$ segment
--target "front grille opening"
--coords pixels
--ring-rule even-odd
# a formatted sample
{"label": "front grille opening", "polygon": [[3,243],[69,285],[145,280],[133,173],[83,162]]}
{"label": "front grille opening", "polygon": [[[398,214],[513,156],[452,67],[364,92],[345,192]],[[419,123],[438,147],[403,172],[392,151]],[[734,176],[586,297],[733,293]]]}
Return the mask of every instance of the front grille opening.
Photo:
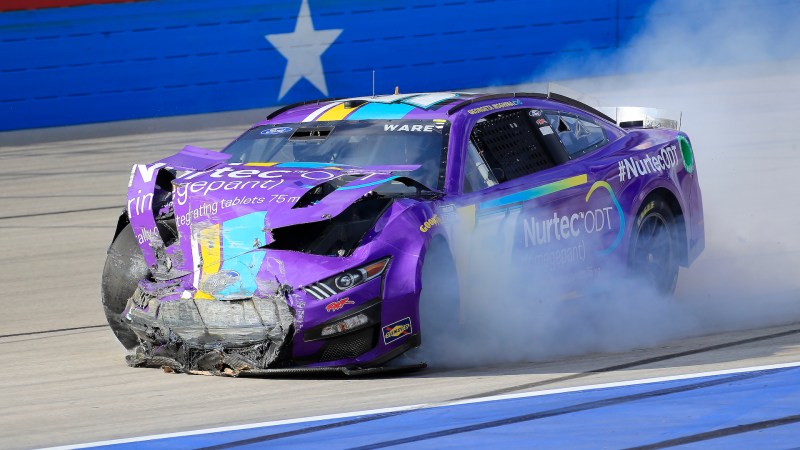
{"label": "front grille opening", "polygon": [[348,256],[359,244],[365,235],[369,231],[391,202],[391,199],[380,197],[371,197],[360,200],[332,219],[272,229],[273,242],[265,247],[271,249],[296,251],[325,256]]}
{"label": "front grille opening", "polygon": [[377,327],[372,327],[351,334],[330,340],[320,356],[319,362],[332,361],[356,357],[374,348],[377,342]]}

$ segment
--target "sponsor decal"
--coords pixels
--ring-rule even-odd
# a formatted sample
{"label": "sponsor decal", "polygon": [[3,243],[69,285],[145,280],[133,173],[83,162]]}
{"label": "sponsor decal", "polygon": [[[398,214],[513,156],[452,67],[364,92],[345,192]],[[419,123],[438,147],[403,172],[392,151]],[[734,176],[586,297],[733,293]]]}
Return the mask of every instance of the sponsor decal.
{"label": "sponsor decal", "polygon": [[274,194],[270,196],[268,203],[295,203],[299,200],[300,196],[292,196],[284,194]]}
{"label": "sponsor decal", "polygon": [[554,241],[567,240],[578,237],[583,233],[589,234],[611,230],[612,224],[611,211],[614,207],[606,207],[602,208],[592,209],[559,216],[558,212],[554,212],[552,218],[543,220],[533,217],[523,219],[525,247],[547,244]]}
{"label": "sponsor decal", "polygon": [[439,214],[434,214],[434,216],[427,220],[421,225],[420,224],[419,230],[424,233],[425,233],[435,226],[440,224],[441,221],[438,215]]}
{"label": "sponsor decal", "polygon": [[694,158],[690,143],[688,139],[680,135],[676,137],[681,151],[681,155],[683,160],[684,167],[687,173],[693,173],[694,169]]}
{"label": "sponsor decal", "polygon": [[568,246],[552,251],[536,254],[534,258],[535,264],[544,267],[551,267],[560,266],[573,263],[580,261],[584,261],[586,258],[586,242],[582,239],[576,243],[578,244]]}
{"label": "sponsor decal", "polygon": [[145,229],[147,228],[142,229],[140,233],[135,234],[138,244],[142,244],[146,242],[156,241],[160,241],[160,235],[158,231],[157,227],[151,230]]}
{"label": "sponsor decal", "polygon": [[540,110],[530,110],[528,114],[532,117],[540,117],[542,113]]}
{"label": "sponsor decal", "polygon": [[[137,164],[133,166],[128,184],[129,192],[135,181],[139,185],[153,184],[155,176],[159,169],[166,168],[165,163],[157,163],[150,166],[143,164]],[[146,212],[152,211],[152,203],[154,196],[153,192],[143,193],[142,189],[137,189],[136,195],[128,199],[127,208],[129,215],[140,215]]]}
{"label": "sponsor decal", "polygon": [[[587,204],[597,188],[604,188],[609,194],[613,206],[587,209],[560,215],[557,211],[545,219],[538,219],[534,217],[523,218],[523,228],[524,244],[526,248],[540,246],[556,241],[578,241],[582,236],[597,233],[603,233],[618,229],[617,235],[612,244],[596,252],[601,255],[608,254],[616,248],[621,241],[625,225],[624,213],[611,186],[606,181],[597,181],[590,188],[585,198]],[[552,257],[566,262],[585,259],[586,250],[584,242],[580,240],[578,244],[555,253]],[[615,224],[615,216],[611,211],[616,209],[619,222]]]}
{"label": "sponsor decal", "polygon": [[546,125],[539,128],[543,136],[547,136],[548,135],[553,134],[553,129],[548,125]]}
{"label": "sponsor decal", "polygon": [[618,162],[619,176],[619,181],[622,182],[634,179],[641,175],[654,174],[659,174],[676,166],[678,162],[677,149],[676,145],[672,144],[661,148],[656,154],[639,157],[629,157]]}
{"label": "sponsor decal", "polygon": [[[176,183],[174,193],[174,201],[179,205],[184,205],[188,200],[190,193],[204,197],[219,191],[233,191],[255,189],[271,190],[285,182],[284,176],[294,173],[304,180],[308,180],[315,184],[335,178],[339,174],[328,170],[305,170],[295,171],[283,169],[274,169],[262,170],[257,168],[247,169],[239,169],[235,166],[227,166],[208,172],[195,172],[178,178],[182,180],[189,180],[196,176],[207,173],[212,180],[208,181],[203,180],[186,183]],[[270,202],[281,202],[277,199]]]}
{"label": "sponsor decal", "polygon": [[536,125],[541,126],[548,124],[547,120],[543,118],[540,118],[536,120]]}
{"label": "sponsor decal", "polygon": [[407,317],[382,328],[384,343],[387,345],[405,336],[409,335],[413,333],[410,317]]}
{"label": "sponsor decal", "polygon": [[221,209],[225,209],[241,205],[256,205],[273,202],[264,197],[254,197],[240,196],[233,199],[223,199],[218,202],[203,203],[199,207],[190,209],[188,212],[182,215],[176,216],[176,223],[178,226],[185,225],[190,225],[193,220],[196,221],[202,217],[215,217]]}
{"label": "sponsor decal", "polygon": [[521,104],[521,100],[517,99],[513,99],[513,100],[501,102],[489,105],[487,105],[467,110],[470,115],[478,114],[484,112],[492,111],[517,106]]}
{"label": "sponsor decal", "polygon": [[289,133],[293,130],[289,127],[274,127],[276,128],[271,128],[265,129],[260,132],[261,135],[279,135]]}
{"label": "sponsor decal", "polygon": [[[402,132],[433,132],[438,128],[434,125],[421,125],[417,124],[413,125],[403,124],[405,125],[393,124],[384,124],[384,131],[391,132],[397,131]],[[442,129],[440,127],[437,129]]]}
{"label": "sponsor decal", "polygon": [[341,309],[346,305],[351,305],[355,303],[348,298],[350,297],[346,297],[341,299],[334,301],[326,305],[325,308],[326,312],[333,312],[337,311]]}

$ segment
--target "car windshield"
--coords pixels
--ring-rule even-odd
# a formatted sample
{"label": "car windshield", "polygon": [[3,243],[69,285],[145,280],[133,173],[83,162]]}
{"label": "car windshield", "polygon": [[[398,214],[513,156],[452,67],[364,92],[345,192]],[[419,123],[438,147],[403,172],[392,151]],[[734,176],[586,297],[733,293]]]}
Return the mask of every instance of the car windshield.
{"label": "car windshield", "polygon": [[445,121],[415,120],[350,120],[313,123],[292,123],[254,127],[221,151],[233,155],[229,162],[305,162],[328,163],[358,166],[407,165],[421,165],[419,169],[404,174],[428,187],[439,190],[443,189],[446,157]]}

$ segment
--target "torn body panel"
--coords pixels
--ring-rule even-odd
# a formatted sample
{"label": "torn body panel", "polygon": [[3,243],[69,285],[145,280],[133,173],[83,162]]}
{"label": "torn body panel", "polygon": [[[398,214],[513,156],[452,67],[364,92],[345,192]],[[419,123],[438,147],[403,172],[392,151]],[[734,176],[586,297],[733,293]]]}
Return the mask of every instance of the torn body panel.
{"label": "torn body panel", "polygon": [[[417,166],[381,167],[373,171],[345,166],[259,165],[223,164],[216,160],[198,159],[190,158],[168,158],[153,165],[134,168],[130,193],[143,197],[140,191],[161,189],[158,175],[173,170],[164,160],[192,172],[172,172],[168,214],[153,212],[161,207],[150,196],[129,214],[134,234],[151,272],[139,282],[122,315],[122,321],[132,332],[139,343],[127,360],[131,366],[164,366],[175,372],[225,374],[297,365],[326,367],[338,365],[345,359],[366,363],[386,345],[381,338],[383,283],[385,276],[399,277],[402,272],[387,273],[389,254],[382,241],[373,241],[386,226],[385,213],[401,214],[421,199],[440,195],[413,180],[392,174],[392,169],[407,170]],[[347,289],[346,296],[325,291],[331,302],[322,303],[303,287],[357,268],[380,257],[385,261],[379,271]],[[317,339],[307,339],[306,332],[318,333],[327,325],[337,330]],[[413,254],[407,264],[402,257],[395,264],[416,265]],[[405,206],[395,205],[402,198]]]}
{"label": "torn body panel", "polygon": [[280,290],[270,295],[232,301],[200,300],[183,294],[179,284],[151,283],[142,282],[131,299],[124,315],[140,343],[128,360],[130,366],[168,366],[179,372],[203,371],[222,372],[226,369],[237,371],[275,367],[287,362],[281,358],[292,338],[291,330],[294,324],[294,315],[286,300],[286,293]]}

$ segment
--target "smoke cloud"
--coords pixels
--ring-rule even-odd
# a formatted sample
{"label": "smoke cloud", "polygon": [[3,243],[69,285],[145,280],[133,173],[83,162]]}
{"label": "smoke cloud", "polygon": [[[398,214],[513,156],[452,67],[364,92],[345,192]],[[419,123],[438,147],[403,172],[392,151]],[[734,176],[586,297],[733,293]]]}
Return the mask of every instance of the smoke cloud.
{"label": "smoke cloud", "polygon": [[[580,286],[589,294],[579,298],[568,298],[576,283],[573,275],[541,272],[512,263],[508,246],[497,243],[499,236],[514,236],[513,220],[476,230],[468,288],[462,290],[462,319],[459,331],[426,330],[420,357],[435,366],[457,366],[545,360],[571,355],[650,347],[674,338],[797,322],[800,318],[800,251],[797,171],[800,167],[797,125],[800,121],[800,30],[791,22],[800,8],[786,2],[746,2],[734,5],[724,2],[712,6],[688,0],[665,0],[655,3],[640,34],[632,39],[614,62],[627,75],[567,80],[557,79],[564,67],[557,61],[546,78],[596,97],[602,105],[654,107],[682,111],[682,128],[692,139],[704,202],[706,250],[690,269],[681,268],[675,298],[663,298],[643,283],[621,276]],[[608,64],[607,54],[587,57],[583,64]],[[541,83],[511,87],[519,91],[541,90]],[[623,264],[611,262],[605,269],[621,272]]]}

